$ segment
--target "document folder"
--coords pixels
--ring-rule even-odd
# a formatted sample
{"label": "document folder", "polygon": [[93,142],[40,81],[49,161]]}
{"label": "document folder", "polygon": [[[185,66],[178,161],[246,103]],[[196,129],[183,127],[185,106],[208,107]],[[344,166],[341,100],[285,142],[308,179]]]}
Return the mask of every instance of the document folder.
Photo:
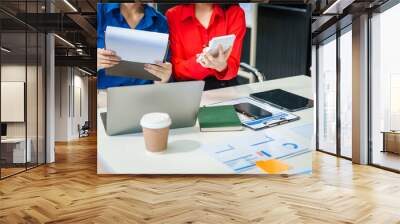
{"label": "document folder", "polygon": [[119,64],[113,67],[106,69],[106,74],[112,76],[132,77],[145,80],[150,80],[158,81],[162,80],[158,77],[144,70],[144,65],[145,63],[134,62],[126,61],[121,61]]}
{"label": "document folder", "polygon": [[164,62],[167,51],[169,34],[138,30],[109,26],[107,26],[105,33],[105,46],[107,50],[112,50],[121,58],[121,62],[117,65],[111,68],[106,69],[107,75],[116,76],[132,77],[142,79],[159,81],[159,78],[144,70],[144,64],[155,64],[158,62]]}

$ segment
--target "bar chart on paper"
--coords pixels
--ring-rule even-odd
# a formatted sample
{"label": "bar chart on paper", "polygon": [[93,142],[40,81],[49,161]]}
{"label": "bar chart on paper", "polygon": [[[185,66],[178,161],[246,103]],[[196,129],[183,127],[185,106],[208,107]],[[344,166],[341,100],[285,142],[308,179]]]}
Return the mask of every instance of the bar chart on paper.
{"label": "bar chart on paper", "polygon": [[286,158],[298,155],[310,151],[309,148],[294,142],[288,141],[279,137],[262,133],[253,133],[242,136],[239,140],[238,138],[225,140],[224,141],[225,144],[212,144],[204,146],[201,148],[214,158],[227,166],[236,173],[245,173],[248,171],[255,169],[259,169],[256,165],[257,161]]}

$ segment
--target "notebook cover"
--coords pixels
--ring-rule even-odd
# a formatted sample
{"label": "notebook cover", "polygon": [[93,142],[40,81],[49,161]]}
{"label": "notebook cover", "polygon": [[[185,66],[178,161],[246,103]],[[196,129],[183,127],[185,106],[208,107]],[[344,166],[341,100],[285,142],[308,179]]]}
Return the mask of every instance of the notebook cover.
{"label": "notebook cover", "polygon": [[233,106],[231,105],[225,105],[227,106],[222,106],[204,107],[200,108],[198,117],[201,131],[203,131],[234,130],[242,130],[243,128],[240,120]]}

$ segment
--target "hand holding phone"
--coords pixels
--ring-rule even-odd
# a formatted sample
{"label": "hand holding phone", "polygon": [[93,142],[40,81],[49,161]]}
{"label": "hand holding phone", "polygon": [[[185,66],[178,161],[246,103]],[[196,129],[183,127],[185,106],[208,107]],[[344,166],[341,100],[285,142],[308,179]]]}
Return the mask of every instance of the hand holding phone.
{"label": "hand holding phone", "polygon": [[207,53],[215,57],[216,56],[218,55],[219,49],[217,48],[222,47],[222,49],[225,53],[230,48],[232,48],[236,37],[234,34],[230,34],[232,35],[226,35],[212,38],[208,44],[208,47],[204,48],[202,52],[199,54],[198,61],[203,60],[204,55]]}
{"label": "hand holding phone", "polygon": [[213,56],[208,53],[206,53],[202,55],[199,57],[197,62],[202,66],[205,68],[208,68],[213,69],[219,72],[221,72],[227,68],[228,64],[228,59],[232,49],[231,47],[226,51],[224,52],[221,45],[220,44],[218,54],[215,56]]}

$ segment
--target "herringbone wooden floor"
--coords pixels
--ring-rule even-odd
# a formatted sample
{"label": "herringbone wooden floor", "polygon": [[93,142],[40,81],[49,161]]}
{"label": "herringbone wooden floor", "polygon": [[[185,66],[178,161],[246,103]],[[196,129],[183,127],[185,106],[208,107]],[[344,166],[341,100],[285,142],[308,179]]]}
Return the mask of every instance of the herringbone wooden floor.
{"label": "herringbone wooden floor", "polygon": [[80,141],[57,145],[56,164],[43,166],[19,175],[0,181],[0,223],[155,223],[177,224],[182,223],[305,223],[400,223],[400,175],[371,167],[353,165],[348,161],[320,153],[314,153],[314,174],[286,178],[281,177],[235,176],[96,176],[96,139],[92,137]]}

